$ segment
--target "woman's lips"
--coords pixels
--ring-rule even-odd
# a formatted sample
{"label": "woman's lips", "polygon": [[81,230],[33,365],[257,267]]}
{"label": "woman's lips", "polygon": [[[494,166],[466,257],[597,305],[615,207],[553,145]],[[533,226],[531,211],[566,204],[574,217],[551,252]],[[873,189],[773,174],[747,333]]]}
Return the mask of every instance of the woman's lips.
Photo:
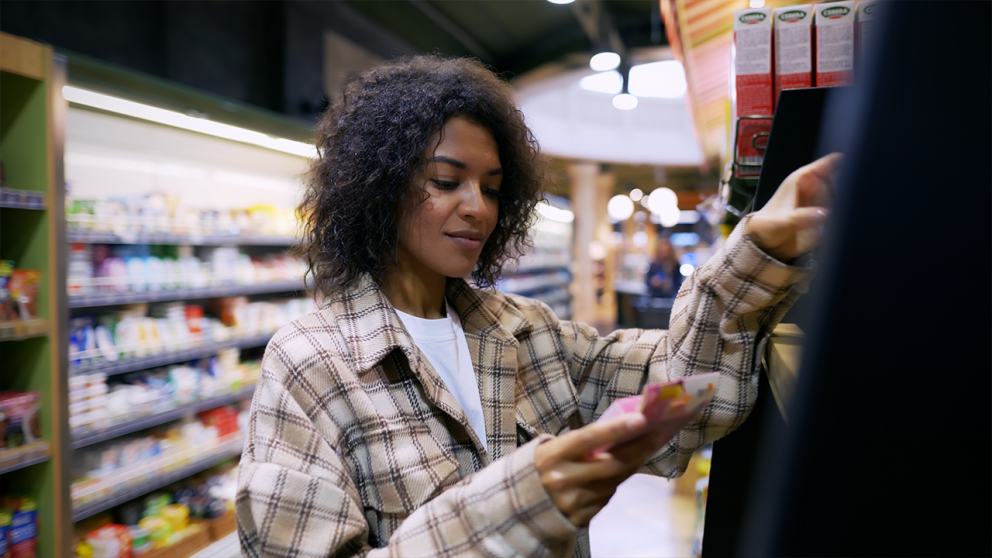
{"label": "woman's lips", "polygon": [[462,248],[471,251],[478,250],[482,245],[482,235],[478,233],[446,233],[446,236]]}

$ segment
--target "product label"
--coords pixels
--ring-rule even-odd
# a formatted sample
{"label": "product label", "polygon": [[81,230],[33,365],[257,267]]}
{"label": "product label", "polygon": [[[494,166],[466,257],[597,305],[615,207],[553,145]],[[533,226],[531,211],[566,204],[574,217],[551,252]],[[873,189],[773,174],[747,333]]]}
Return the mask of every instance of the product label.
{"label": "product label", "polygon": [[751,29],[742,29],[735,32],[737,55],[735,69],[736,76],[760,74],[767,74],[771,72],[771,46],[769,29],[762,27]]}
{"label": "product label", "polygon": [[816,17],[816,86],[848,85],[853,82],[854,58],[854,2],[839,2],[837,3],[818,5]]}

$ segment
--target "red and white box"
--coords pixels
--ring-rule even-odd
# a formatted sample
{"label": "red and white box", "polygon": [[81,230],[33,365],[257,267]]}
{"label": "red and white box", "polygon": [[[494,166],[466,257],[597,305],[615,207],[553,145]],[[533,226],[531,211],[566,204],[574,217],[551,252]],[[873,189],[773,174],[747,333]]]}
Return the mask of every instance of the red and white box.
{"label": "red and white box", "polygon": [[881,9],[881,0],[867,0],[858,3],[856,13],[856,32],[855,36],[856,58],[856,67],[861,68],[863,63],[863,53],[871,41],[870,37],[874,23]]}
{"label": "red and white box", "polygon": [[[753,8],[734,11],[733,64],[735,82],[736,116],[772,116],[774,108],[773,62],[772,43],[772,16],[770,8]],[[753,140],[757,134],[766,133],[771,129],[771,118],[759,120],[743,120],[739,122],[736,155],[738,161],[753,167],[741,166],[739,175],[756,175],[760,173],[760,165],[763,159],[763,149],[757,149]]]}
{"label": "red and white box", "polygon": [[842,1],[817,4],[814,9],[815,15],[816,50],[815,61],[815,83],[817,87],[851,85],[854,80],[855,1]]}
{"label": "red and white box", "polygon": [[810,88],[813,84],[813,60],[812,27],[813,15],[812,4],[787,6],[773,9],[773,29],[775,66],[774,79],[774,97],[776,105],[781,91],[785,89]]}

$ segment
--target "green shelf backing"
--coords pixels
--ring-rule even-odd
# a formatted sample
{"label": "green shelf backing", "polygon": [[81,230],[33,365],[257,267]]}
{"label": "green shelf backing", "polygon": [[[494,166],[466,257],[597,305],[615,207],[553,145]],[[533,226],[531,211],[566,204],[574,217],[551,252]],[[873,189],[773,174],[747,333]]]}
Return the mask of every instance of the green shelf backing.
{"label": "green shelf backing", "polygon": [[[3,164],[5,186],[21,190],[48,192],[50,176],[50,159],[47,83],[9,72],[0,74],[0,160]],[[0,210],[0,259],[13,260],[17,268],[38,269],[41,273],[37,303],[38,316],[55,324],[58,318],[52,313],[54,301],[49,298],[49,284],[53,280],[49,254],[53,248],[49,236],[49,211],[32,211],[4,208]],[[4,374],[0,374],[0,388],[39,392],[42,406],[40,420],[43,436],[49,440],[57,427],[53,422],[52,347],[48,336],[2,342]],[[0,483],[5,494],[29,494],[37,497],[39,516],[38,556],[53,556],[58,552],[55,548],[55,477],[58,473],[52,461],[45,461],[4,474]]]}

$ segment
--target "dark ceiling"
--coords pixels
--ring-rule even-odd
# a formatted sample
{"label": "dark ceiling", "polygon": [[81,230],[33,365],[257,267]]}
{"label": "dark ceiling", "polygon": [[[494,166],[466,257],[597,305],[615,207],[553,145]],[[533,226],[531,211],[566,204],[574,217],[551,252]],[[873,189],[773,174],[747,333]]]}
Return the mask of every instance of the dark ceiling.
{"label": "dark ceiling", "polygon": [[324,91],[324,34],[331,30],[381,57],[433,52],[455,56],[476,56],[509,78],[571,53],[589,53],[599,41],[620,50],[666,44],[659,13],[659,0],[576,0],[575,4],[559,5],[543,0],[275,0],[271,1],[79,0],[3,0],[0,4],[0,30],[55,46],[56,51],[79,54],[226,98],[275,111],[312,123],[335,92]]}
{"label": "dark ceiling", "polygon": [[658,0],[580,0],[572,5],[560,5],[541,0],[348,0],[346,4],[371,19],[388,31],[421,52],[438,52],[449,55],[469,55],[478,57],[499,71],[520,74],[541,64],[574,52],[588,52],[594,48],[593,40],[580,23],[581,11],[591,4],[597,6],[600,16],[595,18],[600,25],[612,26],[627,49],[668,44],[661,27]]}

